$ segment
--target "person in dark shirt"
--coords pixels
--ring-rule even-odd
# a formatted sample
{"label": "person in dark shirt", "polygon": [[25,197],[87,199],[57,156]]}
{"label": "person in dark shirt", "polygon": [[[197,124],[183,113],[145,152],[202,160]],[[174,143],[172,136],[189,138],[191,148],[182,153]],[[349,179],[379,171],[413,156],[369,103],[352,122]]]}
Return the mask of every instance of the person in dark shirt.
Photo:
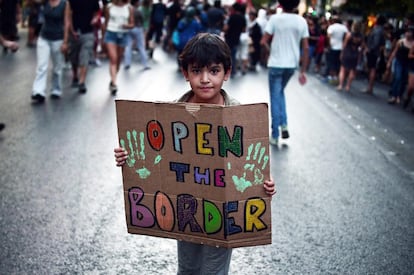
{"label": "person in dark shirt", "polygon": [[51,82],[51,99],[59,99],[62,94],[62,71],[64,63],[64,58],[62,52],[64,49],[62,45],[64,34],[64,16],[66,4],[66,0],[49,0],[45,4],[43,10],[44,20],[38,41],[36,50],[37,54],[37,63],[36,76],[32,88],[32,100],[37,103],[43,103],[45,99],[48,73],[49,59],[51,59],[53,64],[53,72]]}
{"label": "person in dark shirt", "polygon": [[68,47],[68,56],[72,66],[73,78],[72,87],[78,86],[78,93],[86,93],[87,89],[85,83],[89,61],[93,58],[93,49],[95,40],[94,33],[94,25],[98,24],[100,19],[99,14],[100,9],[98,0],[90,0],[86,1],[82,0],[67,0],[68,4],[66,5],[65,14],[69,23],[65,28],[65,32],[63,44],[64,48]]}
{"label": "person in dark shirt", "polygon": [[225,12],[221,6],[221,2],[220,0],[216,0],[215,2],[214,0],[214,6],[208,9],[207,14],[207,21],[208,23],[207,32],[216,34],[220,35],[221,32],[223,28],[225,17]]}
{"label": "person in dark shirt", "polygon": [[368,87],[362,92],[369,94],[373,94],[373,88],[376,76],[377,63],[381,50],[385,44],[384,29],[383,27],[386,22],[386,18],[380,14],[377,18],[376,24],[370,33],[367,38],[366,49],[367,66],[369,71],[368,80]]}
{"label": "person in dark shirt", "polygon": [[225,40],[229,47],[231,51],[232,62],[233,66],[231,74],[232,78],[236,74],[237,70],[237,63],[236,59],[237,49],[240,43],[240,37],[241,33],[246,31],[246,27],[247,25],[246,20],[244,15],[245,11],[245,6],[237,2],[232,5],[232,10],[227,22],[227,23],[224,27],[225,36]]}
{"label": "person in dark shirt", "polygon": [[[0,45],[1,45],[5,48],[9,49],[14,52],[18,50],[19,46],[17,42],[8,40],[4,38],[2,34],[0,32]],[[0,131],[2,131],[5,127],[5,123],[0,123]],[[1,30],[2,14],[1,9],[0,11],[0,28]],[[0,5],[2,1],[3,0],[0,0]]]}

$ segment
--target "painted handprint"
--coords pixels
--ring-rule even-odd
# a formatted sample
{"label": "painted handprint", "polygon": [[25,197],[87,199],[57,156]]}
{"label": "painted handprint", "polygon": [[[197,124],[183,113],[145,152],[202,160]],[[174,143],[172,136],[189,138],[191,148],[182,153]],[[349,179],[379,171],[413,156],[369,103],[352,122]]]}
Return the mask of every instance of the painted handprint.
{"label": "painted handprint", "polygon": [[[243,192],[249,187],[253,185],[262,184],[264,180],[264,176],[262,171],[265,169],[268,164],[269,160],[269,156],[265,155],[266,149],[260,142],[255,145],[251,144],[248,148],[246,159],[246,163],[243,168],[244,170],[243,174],[240,178],[236,175],[232,175],[232,179],[235,186],[238,191]],[[230,171],[231,165],[229,162],[228,167]]]}
{"label": "painted handprint", "polygon": [[[135,167],[136,162],[142,160],[142,167],[135,170],[141,179],[145,179],[149,177],[151,173],[144,165],[146,157],[145,152],[145,137],[144,132],[140,132],[138,137],[138,133],[136,130],[126,131],[126,135],[127,143],[124,139],[120,139],[120,143],[121,147],[125,149],[129,154],[126,163],[130,168]],[[154,160],[154,165],[158,164],[162,158],[160,155],[157,155]]]}

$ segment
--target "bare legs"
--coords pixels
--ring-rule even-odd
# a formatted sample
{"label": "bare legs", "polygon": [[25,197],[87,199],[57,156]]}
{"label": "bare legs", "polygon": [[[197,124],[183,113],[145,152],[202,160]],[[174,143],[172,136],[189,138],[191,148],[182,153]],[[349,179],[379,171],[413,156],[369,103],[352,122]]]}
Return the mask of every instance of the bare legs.
{"label": "bare legs", "polygon": [[346,75],[348,74],[348,77],[347,82],[345,87],[345,91],[349,92],[350,90],[351,84],[355,77],[355,70],[353,69],[348,70],[343,66],[341,66],[339,74],[339,85],[337,86],[337,90],[342,90],[344,82],[345,82]]}
{"label": "bare legs", "polygon": [[124,51],[124,48],[112,43],[109,43],[106,45],[110,63],[109,70],[110,68],[110,73],[111,81],[113,85],[116,85],[117,75],[118,72],[120,68],[120,64],[122,60]]}

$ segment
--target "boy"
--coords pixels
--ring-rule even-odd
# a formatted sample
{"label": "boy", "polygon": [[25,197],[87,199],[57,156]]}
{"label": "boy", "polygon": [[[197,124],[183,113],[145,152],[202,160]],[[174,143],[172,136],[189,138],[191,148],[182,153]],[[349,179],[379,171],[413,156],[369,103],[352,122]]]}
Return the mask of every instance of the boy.
{"label": "boy", "polygon": [[[227,106],[240,104],[236,100],[232,99],[222,88],[223,83],[230,77],[231,69],[231,55],[229,47],[218,35],[206,33],[200,33],[191,39],[186,45],[182,53],[179,57],[182,72],[185,78],[190,84],[191,90],[183,95],[177,102],[204,103],[222,105]],[[232,249],[228,248],[210,246],[182,241],[177,241],[178,255],[178,274],[228,274]],[[115,155],[117,166],[124,165],[129,153],[122,148],[115,148]],[[274,182],[271,180],[265,180],[264,185],[266,193],[270,196],[276,194]]]}

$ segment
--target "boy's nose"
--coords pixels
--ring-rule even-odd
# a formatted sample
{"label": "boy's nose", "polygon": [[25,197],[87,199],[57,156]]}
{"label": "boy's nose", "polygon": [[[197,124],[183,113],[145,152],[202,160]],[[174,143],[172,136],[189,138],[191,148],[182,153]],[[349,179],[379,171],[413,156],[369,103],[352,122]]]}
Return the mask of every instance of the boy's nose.
{"label": "boy's nose", "polygon": [[201,79],[202,82],[208,82],[209,80],[209,76],[208,72],[202,72]]}

